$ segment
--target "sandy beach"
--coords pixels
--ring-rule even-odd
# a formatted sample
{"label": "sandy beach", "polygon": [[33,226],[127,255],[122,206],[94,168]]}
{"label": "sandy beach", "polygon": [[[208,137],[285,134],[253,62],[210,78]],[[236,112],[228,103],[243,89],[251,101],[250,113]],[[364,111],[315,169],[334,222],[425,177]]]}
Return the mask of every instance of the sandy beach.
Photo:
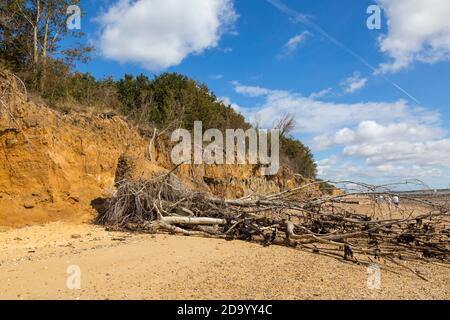
{"label": "sandy beach", "polygon": [[[450,271],[448,267],[427,263],[409,263],[405,264],[429,280],[425,281],[404,268],[380,261],[381,280],[379,289],[368,289],[368,271],[367,266],[292,248],[275,246],[265,247],[255,243],[166,235],[131,234],[116,232],[107,232],[103,228],[87,224],[71,224],[59,222],[45,225],[14,229],[0,233],[0,299],[450,299]],[[78,266],[81,273],[81,289],[68,289],[67,282],[71,266]]]}

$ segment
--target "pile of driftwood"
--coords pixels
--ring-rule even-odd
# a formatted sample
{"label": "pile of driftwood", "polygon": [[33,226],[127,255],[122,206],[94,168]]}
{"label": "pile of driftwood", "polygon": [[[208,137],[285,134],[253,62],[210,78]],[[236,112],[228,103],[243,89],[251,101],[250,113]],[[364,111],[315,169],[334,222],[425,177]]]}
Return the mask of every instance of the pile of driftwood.
{"label": "pile of driftwood", "polygon": [[[267,196],[251,196],[235,200],[225,200],[203,193],[197,193],[186,190],[177,178],[172,173],[147,181],[134,181],[124,180],[117,182],[117,191],[114,197],[108,200],[107,209],[98,215],[98,223],[107,225],[109,229],[148,232],[166,232],[191,236],[197,236],[254,241],[267,245],[275,244],[297,247],[317,253],[337,255],[347,260],[357,261],[356,255],[363,255],[371,260],[375,258],[413,260],[421,259],[449,263],[450,243],[450,209],[444,205],[431,203],[427,200],[401,197],[403,202],[408,201],[408,205],[397,206],[379,201],[390,196],[389,192],[358,192],[347,193],[336,196],[325,195],[311,199],[302,199],[298,195],[305,191],[311,184]],[[391,210],[391,217],[381,218],[367,212],[367,208],[373,208],[374,214],[382,206],[382,211]],[[360,202],[366,202],[365,206],[361,206]],[[365,212],[358,211],[363,207]]]}

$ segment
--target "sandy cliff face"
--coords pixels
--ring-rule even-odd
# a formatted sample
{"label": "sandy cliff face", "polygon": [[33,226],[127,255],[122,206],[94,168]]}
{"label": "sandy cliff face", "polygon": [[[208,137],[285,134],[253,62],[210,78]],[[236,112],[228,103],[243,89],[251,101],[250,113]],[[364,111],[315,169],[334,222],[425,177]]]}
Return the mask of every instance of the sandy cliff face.
{"label": "sandy cliff face", "polygon": [[[0,227],[15,227],[59,220],[88,221],[96,215],[90,201],[100,197],[107,197],[114,192],[114,185],[119,159],[123,154],[132,164],[134,177],[146,177],[169,170],[174,166],[170,163],[167,143],[158,143],[152,151],[153,162],[149,161],[148,140],[141,136],[136,129],[119,117],[99,116],[89,116],[78,114],[62,114],[42,105],[28,101],[25,92],[20,83],[6,71],[0,71]],[[192,166],[184,165],[175,172],[188,187],[211,192],[217,195],[227,197],[240,197],[250,193],[264,193],[273,192],[298,185],[299,181],[286,170],[280,170],[279,176],[269,177],[260,176],[258,168],[254,166]]]}
{"label": "sandy cliff face", "polygon": [[83,219],[93,214],[89,201],[97,197],[105,196],[112,191],[115,171],[120,153],[129,152],[144,156],[145,141],[125,122],[119,118],[105,119],[80,115],[64,115],[53,111],[42,105],[38,105],[26,101],[17,84],[11,81],[11,77],[1,73],[0,78],[0,90],[4,93],[0,109],[0,225],[12,226],[44,222],[62,219]]}

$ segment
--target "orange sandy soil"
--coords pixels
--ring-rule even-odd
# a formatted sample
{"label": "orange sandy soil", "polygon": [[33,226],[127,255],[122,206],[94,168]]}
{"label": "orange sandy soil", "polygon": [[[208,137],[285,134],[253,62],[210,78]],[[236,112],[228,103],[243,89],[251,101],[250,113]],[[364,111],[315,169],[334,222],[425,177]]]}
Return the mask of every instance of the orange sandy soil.
{"label": "orange sandy soil", "polygon": [[[103,228],[87,224],[55,223],[0,232],[0,299],[450,299],[450,267],[427,263],[407,263],[408,267],[414,269],[430,281],[424,281],[405,269],[398,266],[381,262],[381,289],[369,290],[367,286],[367,267],[339,259],[285,247],[272,246],[266,247],[252,243],[167,235],[143,235],[112,232],[106,232]],[[71,290],[66,287],[67,269],[71,264],[81,267],[81,290]]]}

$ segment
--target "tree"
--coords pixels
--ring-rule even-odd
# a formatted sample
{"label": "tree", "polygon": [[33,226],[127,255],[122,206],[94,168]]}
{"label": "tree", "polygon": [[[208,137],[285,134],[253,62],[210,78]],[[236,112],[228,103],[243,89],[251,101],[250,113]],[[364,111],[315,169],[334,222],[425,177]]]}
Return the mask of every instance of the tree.
{"label": "tree", "polygon": [[317,174],[317,166],[314,160],[311,150],[301,142],[295,139],[282,136],[280,138],[280,156],[282,164],[287,166],[291,168],[294,172],[298,173],[307,178],[315,178]]}
{"label": "tree", "polygon": [[275,130],[276,129],[280,130],[280,135],[284,137],[287,137],[295,128],[295,120],[293,115],[289,114],[285,114],[278,122],[275,126]]}
{"label": "tree", "polygon": [[26,23],[22,16],[17,13],[17,5],[15,1],[0,0],[0,59],[2,64],[14,71],[18,71],[19,68],[23,68],[27,63],[33,59],[30,37],[31,31],[30,24]]}
{"label": "tree", "polygon": [[[13,65],[13,69],[22,73],[27,81],[40,92],[44,92],[47,74],[52,71],[49,67],[49,60],[57,60],[62,61],[70,66],[77,60],[85,61],[93,48],[78,44],[64,49],[60,45],[63,40],[70,36],[78,38],[84,36],[80,30],[68,30],[66,24],[66,9],[73,4],[78,4],[80,0],[0,0],[0,57],[6,65]],[[32,70],[29,74],[30,65]]]}

